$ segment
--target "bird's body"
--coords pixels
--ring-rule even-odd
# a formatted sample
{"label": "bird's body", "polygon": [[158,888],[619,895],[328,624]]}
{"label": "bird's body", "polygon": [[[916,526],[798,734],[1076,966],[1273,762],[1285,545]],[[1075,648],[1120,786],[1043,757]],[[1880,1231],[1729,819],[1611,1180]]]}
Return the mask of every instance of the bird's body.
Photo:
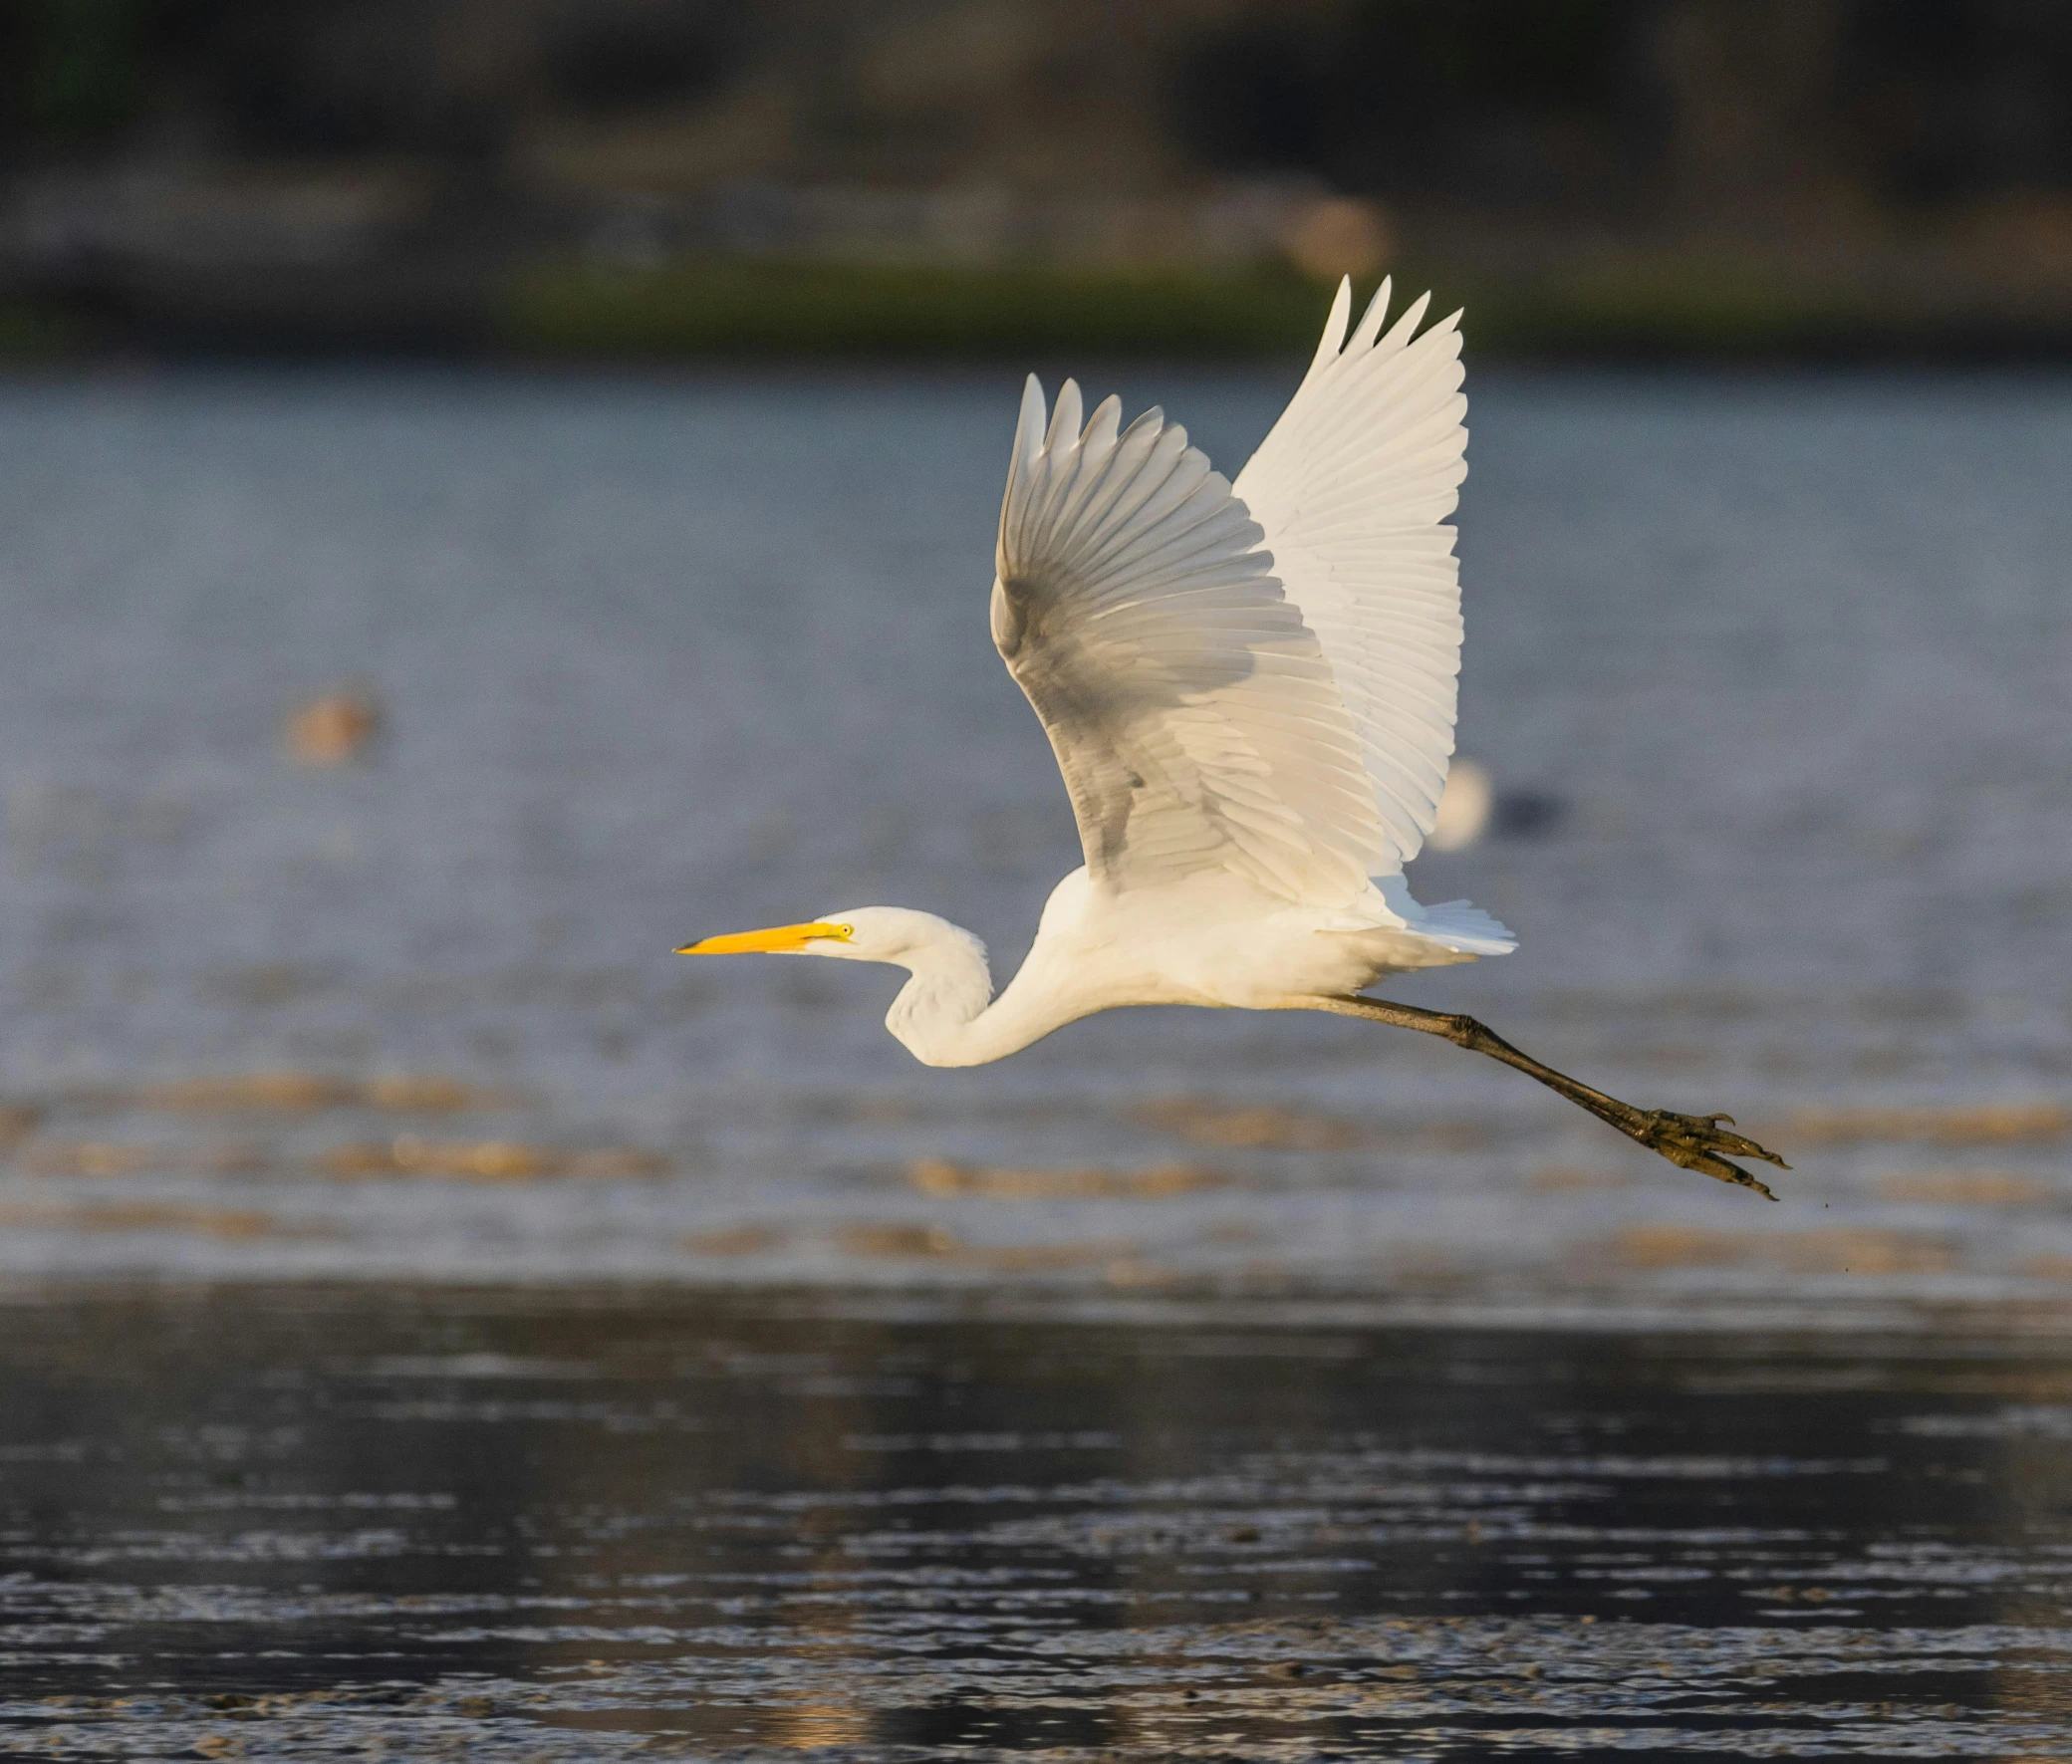
{"label": "bird's body", "polygon": [[984,947],[974,936],[933,915],[891,908],[847,908],[821,921],[852,926],[849,951],[908,968],[911,975],[887,1016],[888,1029],[925,1065],[957,1068],[998,1060],[1085,1016],[1120,1006],[1155,1004],[1253,1009],[1314,1008],[1317,999],[1350,996],[1389,974],[1473,958],[1403,925],[1360,914],[1276,901],[1242,879],[1202,877],[1136,893],[1103,887],[1082,867],[1059,882],[1045,907],[1035,941],[1012,981],[994,998]]}
{"label": "bird's body", "polygon": [[1402,873],[1432,827],[1451,752],[1461,627],[1451,514],[1465,470],[1457,314],[1420,334],[1421,299],[1385,334],[1387,282],[1349,338],[1351,286],[1342,284],[1316,356],[1292,402],[1233,486],[1155,408],[1125,428],[1113,397],[1086,419],[1077,385],[1066,380],[1050,419],[1031,376],[1010,459],[989,605],[993,639],[1047,732],[1076,812],[1085,862],[1053,890],[1028,958],[996,999],[980,940],[927,912],[870,906],[684,946],[683,953],[784,952],[888,962],[910,970],[887,1026],[924,1064],[957,1068],[1000,1059],[1083,1016],[1128,1004],[1324,1010],[1425,1029],[1519,1067],[1676,1162],[1761,1188],[1718,1152],[1771,1156],[1710,1119],[1642,1113],[1529,1060],[1474,1022],[1359,996],[1385,976],[1509,952],[1511,933],[1463,900],[1428,908],[1412,898]]}

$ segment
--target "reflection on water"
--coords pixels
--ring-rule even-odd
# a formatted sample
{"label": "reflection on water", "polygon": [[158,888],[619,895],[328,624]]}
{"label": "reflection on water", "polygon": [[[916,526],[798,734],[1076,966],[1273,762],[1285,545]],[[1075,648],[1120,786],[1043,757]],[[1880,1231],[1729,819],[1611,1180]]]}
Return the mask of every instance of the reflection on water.
{"label": "reflection on water", "polygon": [[667,1293],[166,1289],[19,1302],[0,1333],[0,1645],[7,1660],[0,1744],[34,1756],[767,1756],[1308,1757],[2072,1756],[2072,1363],[2061,1350],[1919,1338],[1669,1337],[1255,1326],[1238,1315],[1116,1322],[962,1319],[890,1302],[873,1311]]}

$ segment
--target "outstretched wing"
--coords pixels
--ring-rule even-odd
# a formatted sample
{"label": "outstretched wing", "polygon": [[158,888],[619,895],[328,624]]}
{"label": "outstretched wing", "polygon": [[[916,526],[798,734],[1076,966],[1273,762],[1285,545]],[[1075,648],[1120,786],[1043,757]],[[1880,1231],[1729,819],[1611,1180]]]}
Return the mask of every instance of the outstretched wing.
{"label": "outstretched wing", "polygon": [[1314,362],[1289,406],[1236,479],[1235,490],[1261,528],[1286,596],[1317,636],[1353,722],[1388,845],[1377,875],[1395,872],[1416,855],[1432,825],[1452,750],[1461,631],[1454,530],[1445,524],[1466,471],[1458,312],[1416,337],[1430,296],[1420,299],[1382,336],[1391,291],[1386,280],[1349,342],[1350,282],[1342,283]]}
{"label": "outstretched wing", "polygon": [[1120,401],[1107,399],[1081,433],[1081,395],[1068,379],[1046,432],[1043,392],[1032,376],[1024,395],[1000,522],[991,628],[1000,652],[1046,728],[1071,797],[1091,875],[1115,886],[1144,885],[1224,868],[1291,901],[1344,904],[1367,892],[1369,874],[1390,849],[1361,760],[1359,739],[1316,637],[1283,595],[1257,525],[1181,429],[1154,408],[1120,433]]}

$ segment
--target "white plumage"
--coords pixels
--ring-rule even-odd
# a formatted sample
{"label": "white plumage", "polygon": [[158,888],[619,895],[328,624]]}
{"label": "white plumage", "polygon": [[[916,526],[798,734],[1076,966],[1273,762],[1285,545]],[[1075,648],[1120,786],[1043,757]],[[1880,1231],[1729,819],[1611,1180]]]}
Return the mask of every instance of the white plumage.
{"label": "white plumage", "polygon": [[1040,386],[1029,378],[1010,462],[991,602],[994,640],[1047,729],[1078,818],[1089,876],[1114,887],[1155,885],[1203,872],[1230,871],[1281,900],[1369,916],[1377,927],[1427,933],[1457,956],[1501,953],[1513,945],[1503,927],[1461,902],[1426,912],[1400,886],[1390,887],[1432,825],[1451,749],[1461,626],[1450,515],[1465,468],[1457,330],[1453,318],[1414,339],[1424,299],[1382,336],[1390,289],[1386,281],[1349,342],[1350,285],[1342,283],[1316,357],[1293,401],[1232,487],[1156,408],[1121,432],[1119,400],[1105,400],[1082,431],[1080,390],[1068,379],[1046,431]]}
{"label": "white plumage", "polygon": [[1073,801],[1090,876],[1117,888],[1158,884],[1225,868],[1285,900],[1350,906],[1388,850],[1354,725],[1319,640],[1283,590],[1258,524],[1180,428],[1153,409],[1118,435],[1119,400],[1107,399],[1081,435],[1079,388],[1067,380],[1045,438],[1040,387],[1029,379],[1004,500],[991,609],[994,642],[1046,728]]}
{"label": "white plumage", "polygon": [[1382,870],[1392,874],[1414,858],[1430,830],[1452,750],[1462,627],[1451,515],[1466,469],[1457,313],[1416,336],[1429,296],[1420,299],[1382,336],[1391,285],[1385,281],[1350,343],[1345,340],[1352,290],[1342,283],[1313,365],[1287,408],[1233,486],[1262,529],[1285,592],[1320,640],[1357,733],[1388,843]]}
{"label": "white plumage", "polygon": [[1156,408],[1125,427],[1113,396],[1085,419],[1079,386],[1068,378],[1048,419],[1039,382],[1028,378],[1010,456],[989,607],[993,639],[1047,732],[1075,811],[1085,862],[1053,890],[1025,964],[996,999],[979,940],[932,914],[884,906],[846,909],[803,923],[706,939],[681,952],[775,951],[889,962],[910,970],[887,1025],[924,1063],[955,1067],[995,1060],[1090,1012],[1130,1004],[1322,1009],[1424,1029],[1516,1065],[1679,1163],[1761,1187],[1716,1152],[1769,1153],[1699,1118],[1640,1113],[1530,1060],[1471,1021],[1356,996],[1388,974],[1509,952],[1510,932],[1464,900],[1426,909],[1412,898],[1401,873],[1431,830],[1451,757],[1462,625],[1450,516],[1465,469],[1458,313],[1419,334],[1428,295],[1384,331],[1391,288],[1386,281],[1350,338],[1351,284],[1341,284],[1315,358],[1289,405],[1233,485]]}

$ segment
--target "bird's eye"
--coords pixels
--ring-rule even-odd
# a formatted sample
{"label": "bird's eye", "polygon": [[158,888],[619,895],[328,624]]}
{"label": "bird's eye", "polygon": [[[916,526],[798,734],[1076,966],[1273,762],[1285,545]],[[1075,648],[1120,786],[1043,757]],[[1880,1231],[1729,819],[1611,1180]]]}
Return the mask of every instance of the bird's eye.
{"label": "bird's eye", "polygon": [[836,927],[841,935],[846,938],[854,937],[854,924],[841,924]]}

